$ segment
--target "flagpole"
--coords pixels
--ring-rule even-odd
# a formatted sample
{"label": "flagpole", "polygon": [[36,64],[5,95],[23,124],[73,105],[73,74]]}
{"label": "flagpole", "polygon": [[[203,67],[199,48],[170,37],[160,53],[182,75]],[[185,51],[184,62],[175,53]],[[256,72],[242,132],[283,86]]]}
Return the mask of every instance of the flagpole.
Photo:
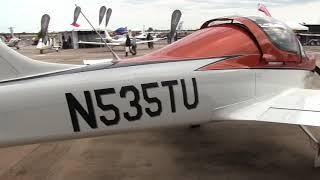
{"label": "flagpole", "polygon": [[[89,20],[84,14],[82,11],[82,9],[80,12],[81,14],[86,20],[92,28],[96,33],[102,40],[107,48],[111,51],[111,53],[115,59],[116,60],[121,60],[119,56],[111,49],[113,48],[110,48],[110,45],[109,47],[106,41],[94,27]],[[77,5],[76,6],[77,8]]]}

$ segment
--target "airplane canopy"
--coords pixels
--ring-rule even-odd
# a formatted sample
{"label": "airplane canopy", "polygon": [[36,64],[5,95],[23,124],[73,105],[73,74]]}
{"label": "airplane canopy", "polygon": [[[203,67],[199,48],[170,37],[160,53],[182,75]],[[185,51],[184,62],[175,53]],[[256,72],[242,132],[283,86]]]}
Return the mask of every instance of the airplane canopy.
{"label": "airplane canopy", "polygon": [[265,17],[254,16],[250,17],[247,17],[253,21],[263,29],[263,30],[268,36],[272,42],[274,44],[281,49],[287,51],[293,52],[297,52],[299,51],[299,47],[298,42],[296,39],[296,35],[294,33],[291,28],[282,22],[271,17]]}
{"label": "airplane canopy", "polygon": [[148,55],[132,59],[126,61],[161,61],[180,60],[197,59],[232,56],[247,55],[260,55],[264,61],[273,62],[271,61],[284,62],[301,62],[301,49],[297,38],[290,27],[289,27],[280,21],[270,17],[224,17],[222,18],[213,19],[204,23],[198,31],[176,42]]}

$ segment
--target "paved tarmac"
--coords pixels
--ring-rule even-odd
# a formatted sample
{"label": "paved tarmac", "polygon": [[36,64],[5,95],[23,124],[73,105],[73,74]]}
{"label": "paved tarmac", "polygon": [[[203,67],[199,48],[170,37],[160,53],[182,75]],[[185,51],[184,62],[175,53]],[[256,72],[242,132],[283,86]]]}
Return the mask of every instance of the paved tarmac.
{"label": "paved tarmac", "polygon": [[[6,148],[0,149],[0,180],[7,180],[89,180],[151,180],[169,180],[173,179],[194,180],[230,180],[240,180],[257,179],[261,180],[278,179],[285,180],[320,179],[320,169],[313,168],[313,163],[315,152],[312,144],[306,136],[297,126],[280,124],[249,122],[239,122],[227,121],[204,125],[198,129],[191,129],[184,127],[145,131],[125,134],[111,135],[103,137],[40,144]],[[35,59],[52,62],[78,64],[84,59],[99,59],[112,57],[102,48],[79,50],[64,50],[58,53],[54,51],[41,55],[31,47],[25,47],[19,52]],[[139,51],[142,55],[151,51],[141,47]],[[315,87],[320,87],[320,77],[314,81]],[[320,136],[319,128],[311,128]],[[314,48],[310,50],[320,52],[320,48]],[[156,49],[161,47],[165,45],[157,45]]]}

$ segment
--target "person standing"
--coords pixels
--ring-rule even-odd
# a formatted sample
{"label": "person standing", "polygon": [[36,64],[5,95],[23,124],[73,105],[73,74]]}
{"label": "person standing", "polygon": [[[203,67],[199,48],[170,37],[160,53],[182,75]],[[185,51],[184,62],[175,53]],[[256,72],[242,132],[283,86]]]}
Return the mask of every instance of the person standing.
{"label": "person standing", "polygon": [[170,33],[167,33],[167,43],[170,44],[171,44],[171,37]]}
{"label": "person standing", "polygon": [[125,46],[125,56],[127,57],[129,52],[130,52],[131,41],[129,36],[127,33],[126,37]]}
{"label": "person standing", "polygon": [[131,53],[132,55],[136,55],[137,53],[137,41],[134,33],[132,38],[131,45],[131,51],[132,49]]}
{"label": "person standing", "polygon": [[[71,49],[72,47],[72,41],[71,36],[69,36],[67,41],[68,45],[68,49]],[[50,39],[49,38],[49,40],[50,40]],[[50,43],[49,42],[49,44],[50,44]]]}
{"label": "person standing", "polygon": [[[147,39],[148,41],[152,41],[153,39],[153,38],[149,32],[147,35]],[[149,49],[153,49],[154,48],[153,43],[154,42],[148,42],[148,45]]]}
{"label": "person standing", "polygon": [[178,41],[178,33],[176,32],[174,36],[174,40],[175,42]]}

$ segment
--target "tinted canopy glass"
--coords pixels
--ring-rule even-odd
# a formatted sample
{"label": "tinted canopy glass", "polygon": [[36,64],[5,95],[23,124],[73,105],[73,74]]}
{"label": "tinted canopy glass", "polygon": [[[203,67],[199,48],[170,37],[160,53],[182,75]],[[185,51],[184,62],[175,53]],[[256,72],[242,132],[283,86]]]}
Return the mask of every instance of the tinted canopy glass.
{"label": "tinted canopy glass", "polygon": [[250,17],[248,18],[252,20],[263,29],[263,31],[267,34],[274,45],[283,50],[298,53],[299,51],[299,47],[297,39],[292,29],[282,22],[271,17]]}

